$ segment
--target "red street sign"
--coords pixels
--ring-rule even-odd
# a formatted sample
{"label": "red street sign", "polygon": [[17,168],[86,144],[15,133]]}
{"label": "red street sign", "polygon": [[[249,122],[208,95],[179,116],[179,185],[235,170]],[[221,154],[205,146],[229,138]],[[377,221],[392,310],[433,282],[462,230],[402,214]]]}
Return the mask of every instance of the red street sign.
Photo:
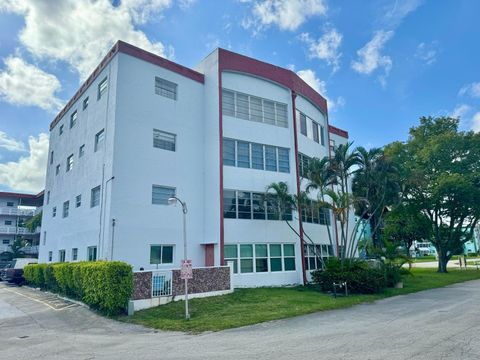
{"label": "red street sign", "polygon": [[191,260],[182,260],[181,263],[181,274],[180,276],[182,280],[188,279],[192,279],[193,277],[192,263]]}

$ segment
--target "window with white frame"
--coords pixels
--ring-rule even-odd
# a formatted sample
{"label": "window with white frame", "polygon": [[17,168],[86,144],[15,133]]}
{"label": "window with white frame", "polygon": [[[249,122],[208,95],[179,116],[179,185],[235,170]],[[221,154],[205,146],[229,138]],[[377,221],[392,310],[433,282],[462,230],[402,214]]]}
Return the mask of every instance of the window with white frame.
{"label": "window with white frame", "polygon": [[56,213],[57,209],[55,205],[52,209],[52,217],[56,217]]}
{"label": "window with white frame", "polygon": [[70,128],[72,128],[76,125],[78,116],[78,113],[76,109],[71,115],[70,118]]}
{"label": "window with white frame", "polygon": [[225,89],[222,89],[222,114],[246,120],[261,122],[282,127],[288,127],[288,109],[286,104],[265,99],[259,97]]}
{"label": "window with white frame", "polygon": [[161,205],[168,205],[168,199],[174,196],[175,196],[175,188],[171,187],[164,186],[158,185],[152,185],[152,204]]}
{"label": "window with white frame", "polygon": [[104,142],[105,133],[103,128],[102,130],[98,132],[95,136],[94,151],[95,152],[96,152],[100,149]]}
{"label": "window with white frame", "polygon": [[85,153],[85,146],[84,144],[80,146],[79,149],[79,158],[83,157]]}
{"label": "window with white frame", "polygon": [[71,260],[74,261],[76,261],[78,258],[78,248],[72,248],[71,256]]}
{"label": "window with white frame", "polygon": [[62,125],[64,124],[60,125],[59,130],[59,135],[62,135],[64,131],[64,125]]}
{"label": "window with white frame", "polygon": [[87,261],[96,261],[97,259],[97,247],[95,246],[89,246],[91,247],[87,247]]}
{"label": "window with white frame", "polygon": [[178,85],[177,84],[167,80],[159,77],[155,77],[155,93],[158,95],[175,100],[177,100],[177,89]]}
{"label": "window with white frame", "polygon": [[223,140],[223,164],[229,166],[234,166],[244,168],[248,168],[260,170],[272,171],[290,173],[289,150],[290,149],[273,146],[225,138]]}
{"label": "window with white frame", "polygon": [[89,102],[89,97],[87,96],[83,101],[83,110],[86,110],[88,108]]}
{"label": "window with white frame", "polygon": [[[324,132],[324,128],[319,122],[314,120],[298,110],[297,109],[296,114],[299,124],[299,130],[301,134],[324,146],[325,145]],[[321,118],[323,121],[323,114]]]}
{"label": "window with white frame", "polygon": [[62,215],[64,219],[65,218],[69,216],[69,201],[65,201],[63,204],[63,211]]}
{"label": "window with white frame", "polygon": [[165,264],[173,264],[173,245],[151,245],[150,248],[150,264],[156,265]]}
{"label": "window with white frame", "polygon": [[65,250],[63,249],[61,250],[59,250],[58,259],[59,262],[65,262]]}
{"label": "window with white frame", "polygon": [[300,133],[306,136],[307,136],[307,119],[305,114],[300,113]]}
{"label": "window with white frame", "polygon": [[308,270],[313,270],[322,269],[322,261],[325,262],[327,261],[329,257],[333,256],[333,249],[331,245],[327,245],[323,244],[314,245],[308,244],[310,245],[304,245],[305,269]]}
{"label": "window with white frame", "polygon": [[77,208],[81,206],[81,201],[82,197],[81,194],[80,194],[76,196],[76,206]]}
{"label": "window with white frame", "polygon": [[176,135],[174,134],[155,129],[153,129],[153,147],[171,151],[176,151]]}
{"label": "window with white frame", "polygon": [[301,177],[306,178],[308,177],[309,168],[310,164],[311,158],[304,154],[299,152],[298,155],[299,172]]}
{"label": "window with white frame", "polygon": [[68,172],[73,169],[74,160],[73,155],[72,153],[67,159],[66,166],[66,172]]}
{"label": "window with white frame", "polygon": [[225,263],[233,262],[233,270],[235,274],[258,273],[273,272],[296,271],[295,260],[295,248],[294,244],[282,244],[278,243],[272,244],[263,244],[224,244],[224,257]]}
{"label": "window with white frame", "polygon": [[307,203],[302,205],[302,222],[317,224],[326,225],[330,225],[330,212],[327,208],[322,208],[319,206],[319,202],[310,199],[305,202]]}
{"label": "window with white frame", "polygon": [[51,262],[52,262],[53,254],[52,250],[51,252],[50,250],[48,253],[48,261]]}
{"label": "window with white frame", "polygon": [[106,76],[98,85],[97,101],[98,99],[99,101],[106,92],[108,87],[108,80]]}
{"label": "window with white frame", "polygon": [[[223,198],[224,218],[239,219],[270,220],[279,220],[280,205],[276,200],[276,198],[272,193],[266,198],[264,193],[232,190],[225,189],[223,193]],[[283,220],[292,220],[292,210],[288,208],[283,215]]]}
{"label": "window with white frame", "polygon": [[100,203],[101,187],[100,185],[92,189],[91,190],[91,198],[90,207],[92,208],[98,206]]}

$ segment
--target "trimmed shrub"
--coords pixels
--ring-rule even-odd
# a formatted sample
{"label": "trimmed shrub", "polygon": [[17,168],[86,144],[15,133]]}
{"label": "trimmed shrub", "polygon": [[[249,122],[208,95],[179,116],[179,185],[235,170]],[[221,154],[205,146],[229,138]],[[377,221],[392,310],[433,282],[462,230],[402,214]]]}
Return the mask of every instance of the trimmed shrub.
{"label": "trimmed shrub", "polygon": [[382,292],[386,286],[385,274],[383,270],[370,267],[366,261],[355,259],[347,259],[342,262],[336,258],[330,258],[326,263],[325,270],[318,270],[312,273],[313,281],[319,285],[323,291],[333,291],[333,283],[337,283],[345,281],[347,282],[348,291],[351,293],[364,294],[372,294]]}
{"label": "trimmed shrub", "polygon": [[124,311],[131,296],[133,289],[133,275],[131,266],[125,263],[116,261],[100,261],[96,262],[84,262],[28,265],[23,273],[28,284],[65,295],[82,301],[91,307],[100,311],[108,315],[113,315]]}

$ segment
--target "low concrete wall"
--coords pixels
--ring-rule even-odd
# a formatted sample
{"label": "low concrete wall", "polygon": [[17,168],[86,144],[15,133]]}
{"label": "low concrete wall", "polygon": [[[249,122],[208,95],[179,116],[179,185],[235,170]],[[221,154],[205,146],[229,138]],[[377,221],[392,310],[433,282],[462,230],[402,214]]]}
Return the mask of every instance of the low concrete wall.
{"label": "low concrete wall", "polygon": [[[152,298],[152,271],[146,271],[134,272],[134,288],[131,300],[129,306],[129,315],[136,311],[161,305],[171,302],[171,301],[184,300],[185,295],[184,286],[184,281],[180,277],[180,269],[172,269],[172,295]],[[224,295],[233,292],[232,277],[232,269],[230,266],[215,267],[193,268],[193,278],[188,280],[188,290],[189,298],[195,298]]]}

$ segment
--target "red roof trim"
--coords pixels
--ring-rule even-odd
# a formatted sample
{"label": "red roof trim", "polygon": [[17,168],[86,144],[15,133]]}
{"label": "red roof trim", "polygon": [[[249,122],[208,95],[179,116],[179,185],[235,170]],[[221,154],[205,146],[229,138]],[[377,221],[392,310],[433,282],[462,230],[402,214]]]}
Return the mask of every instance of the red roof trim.
{"label": "red roof trim", "polygon": [[[23,198],[34,199],[38,198],[40,194],[35,195],[33,194],[28,194],[12,192],[0,192],[0,197],[6,197],[19,198]],[[40,193],[43,195],[43,192]]]}
{"label": "red roof trim", "polygon": [[277,83],[307,98],[323,111],[326,116],[328,113],[326,99],[312,88],[295,73],[293,71],[283,68],[223,49],[219,48],[219,67],[221,71],[233,71],[242,72],[269,80]]}
{"label": "red roof trim", "polygon": [[159,56],[119,40],[111,49],[88,78],[81,86],[70,100],[54,119],[50,125],[50,130],[52,130],[62,118],[70,109],[75,102],[84,94],[86,90],[93,82],[116,54],[120,52],[151,63],[182,75],[200,83],[204,84],[204,75],[200,73]]}
{"label": "red roof trim", "polygon": [[337,135],[348,139],[349,137],[348,132],[344,130],[338,128],[331,125],[329,125],[329,132]]}

